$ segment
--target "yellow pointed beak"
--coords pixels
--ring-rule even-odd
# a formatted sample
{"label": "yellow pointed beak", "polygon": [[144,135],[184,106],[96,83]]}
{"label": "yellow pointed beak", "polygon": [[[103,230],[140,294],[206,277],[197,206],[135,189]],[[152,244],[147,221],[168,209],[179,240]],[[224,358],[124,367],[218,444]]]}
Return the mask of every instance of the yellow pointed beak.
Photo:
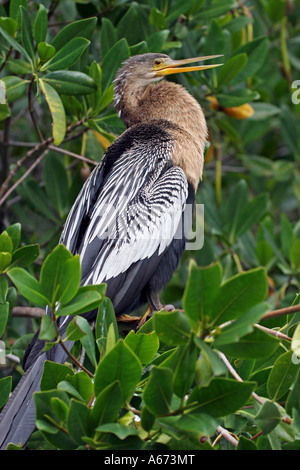
{"label": "yellow pointed beak", "polygon": [[221,57],[223,55],[214,55],[210,56],[206,56],[193,58],[188,59],[178,60],[167,59],[161,64],[152,69],[156,72],[156,76],[160,77],[163,76],[183,72],[187,72],[203,70],[212,68],[217,67],[224,64],[219,64],[203,65],[187,67],[180,67],[187,64],[195,62],[199,62],[205,60]]}

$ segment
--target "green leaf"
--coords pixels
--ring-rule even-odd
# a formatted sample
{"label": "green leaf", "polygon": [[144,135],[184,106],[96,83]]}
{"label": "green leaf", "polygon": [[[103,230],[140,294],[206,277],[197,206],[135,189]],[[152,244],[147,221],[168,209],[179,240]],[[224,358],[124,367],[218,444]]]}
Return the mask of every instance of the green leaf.
{"label": "green leaf", "polygon": [[264,301],[268,291],[268,282],[265,269],[261,268],[256,268],[246,272],[240,273],[227,280],[222,286],[216,298],[212,308],[211,317],[213,323],[221,324],[229,320],[237,319],[252,307],[258,303]]}
{"label": "green leaf", "polygon": [[185,431],[189,433],[194,433],[198,436],[210,436],[214,434],[219,424],[218,420],[213,417],[209,416],[208,414],[191,412],[192,413],[187,413],[181,416],[180,418],[176,423],[176,427],[181,430]]}
{"label": "green leaf", "polygon": [[96,84],[93,79],[89,76],[81,72],[75,71],[59,70],[46,74],[42,79],[49,84],[59,93],[67,95],[80,95],[93,93],[97,88]]}
{"label": "green leaf", "polygon": [[118,338],[118,327],[116,319],[115,313],[112,302],[109,298],[105,297],[99,308],[96,320],[95,329],[95,335],[96,339],[100,338],[107,337],[107,333],[109,328],[112,323],[114,326],[115,337]]}
{"label": "green leaf", "polygon": [[21,14],[20,7],[22,7],[27,10],[28,8],[28,0],[11,0],[9,4],[9,16],[19,23],[18,24],[20,25],[20,16]]}
{"label": "green leaf", "polygon": [[106,354],[100,362],[96,371],[94,382],[95,392],[96,396],[109,385],[116,381],[119,381],[124,402],[130,398],[134,391],[137,384],[141,377],[142,367],[140,361],[123,340],[119,340],[113,349]]}
{"label": "green leaf", "polygon": [[122,62],[129,58],[129,48],[126,40],[123,38],[116,43],[109,51],[105,56],[102,63],[102,86],[103,92],[107,90],[111,85],[117,71],[121,66]]}
{"label": "green leaf", "polygon": [[45,41],[47,32],[48,24],[48,10],[41,4],[39,4],[39,9],[35,18],[34,24],[33,27],[33,31],[34,37],[37,43],[39,43]]}
{"label": "green leaf", "polygon": [[260,428],[264,434],[268,434],[278,425],[281,420],[281,415],[276,405],[270,401],[265,401],[261,408],[256,416],[255,420]]}
{"label": "green leaf", "polygon": [[0,408],[2,408],[5,404],[9,397],[11,391],[12,383],[12,378],[13,377],[9,376],[0,379]]}
{"label": "green leaf", "polygon": [[82,440],[82,436],[90,436],[90,412],[86,405],[81,402],[71,398],[69,412],[67,422],[68,429],[70,436],[78,446],[84,444],[84,441]]}
{"label": "green leaf", "polygon": [[[50,71],[57,71],[65,69],[76,63],[79,59],[90,43],[86,38],[75,37],[65,44],[61,49],[57,50],[56,54],[47,62],[41,67],[41,71],[49,70]],[[56,47],[55,46],[52,41],[52,46]]]}
{"label": "green leaf", "polygon": [[163,310],[159,312],[156,312],[153,316],[153,326],[160,340],[164,342],[170,346],[175,346],[181,344],[185,344],[190,336],[190,325],[188,319],[185,314],[177,310],[168,312]]}
{"label": "green leaf", "polygon": [[7,227],[5,231],[7,232],[13,244],[13,250],[16,250],[18,247],[20,243],[21,231],[21,225],[20,223],[16,223],[12,225],[8,227]]}
{"label": "green leaf", "polygon": [[246,79],[255,75],[263,65],[266,59],[269,47],[269,41],[267,37],[264,36],[256,38],[252,41],[246,43],[239,48],[236,52],[236,54],[246,54],[248,59],[246,66],[239,72],[232,82],[233,84],[242,82]]}
{"label": "green leaf", "polygon": [[285,395],[288,391],[295,379],[300,366],[292,361],[293,351],[291,350],[282,354],[277,358],[271,371],[268,378],[267,385],[267,389],[270,397],[273,401],[277,401]]}
{"label": "green leaf", "polygon": [[182,344],[178,349],[176,357],[176,365],[174,370],[174,374],[173,385],[174,392],[178,397],[183,398],[188,391],[192,384],[195,379],[195,374],[196,362],[198,354],[198,350],[195,345],[193,340],[190,340],[188,344],[184,346]]}
{"label": "green leaf", "polygon": [[55,339],[57,335],[56,329],[54,324],[52,320],[48,315],[44,315],[42,318],[40,328],[39,335],[39,339],[47,341],[51,341]]}
{"label": "green leaf", "polygon": [[69,409],[67,404],[62,400],[56,397],[52,397],[50,401],[52,409],[59,419],[62,422],[66,420],[68,415]]}
{"label": "green leaf", "polygon": [[91,410],[91,422],[94,428],[103,424],[110,423],[114,421],[118,416],[120,410],[123,403],[123,397],[119,381],[115,381],[102,390],[97,396],[94,405]]}
{"label": "green leaf", "polygon": [[59,32],[55,37],[51,43],[55,48],[58,51],[68,44],[72,39],[77,38],[84,38],[88,40],[91,39],[97,22],[97,18],[88,18],[82,20],[74,21],[69,24],[59,31]]}
{"label": "green leaf", "polygon": [[195,387],[190,394],[187,403],[189,405],[194,404],[194,411],[198,413],[204,413],[215,418],[223,417],[233,413],[239,409],[248,402],[255,387],[255,383],[251,382],[239,382],[233,379],[221,378],[214,378],[207,387],[203,387],[201,388]]}
{"label": "green leaf", "polygon": [[201,18],[201,21],[210,19],[211,18],[217,18],[222,15],[226,13],[231,9],[235,7],[235,1],[233,0],[218,0],[217,2],[213,2],[213,3],[209,5],[205,5],[202,9],[201,7],[200,13],[195,17],[197,18]]}
{"label": "green leaf", "polygon": [[5,231],[0,234],[0,252],[7,252],[12,253],[13,249],[13,244],[9,234]]}
{"label": "green leaf", "polygon": [[74,315],[75,314],[79,315],[88,311],[98,308],[101,301],[103,297],[100,293],[91,286],[85,286],[79,288],[76,294],[69,303],[62,307],[56,312],[56,316]]}
{"label": "green leaf", "polygon": [[69,366],[55,363],[51,361],[45,361],[44,366],[43,373],[41,381],[41,391],[45,391],[49,390],[56,389],[58,384],[68,376],[72,376],[74,373],[72,369]]}
{"label": "green leaf", "polygon": [[104,58],[111,48],[116,44],[118,39],[117,35],[117,31],[112,22],[107,18],[103,17],[101,21],[100,38],[100,44],[101,56]]}
{"label": "green leaf", "polygon": [[46,42],[42,41],[44,42],[40,42],[37,46],[37,50],[39,58],[41,62],[48,62],[49,60],[53,58],[56,53],[56,51],[54,47]]}
{"label": "green leaf", "polygon": [[122,440],[127,438],[127,437],[131,435],[135,435],[140,434],[138,430],[132,427],[126,426],[119,423],[107,423],[109,424],[104,424],[97,427],[95,431],[107,433],[111,433],[115,435],[120,439]]}
{"label": "green leaf", "polygon": [[96,367],[97,365],[94,336],[91,327],[89,323],[85,318],[79,316],[76,318],[76,322],[78,326],[85,334],[80,340],[84,348],[84,349],[92,364]]}
{"label": "green leaf", "polygon": [[0,25],[3,29],[4,31],[8,33],[9,36],[14,37],[16,32],[18,28],[18,24],[17,23],[14,19],[6,17],[0,17]]}
{"label": "green leaf", "polygon": [[28,245],[21,247],[15,251],[14,251],[12,256],[11,267],[15,267],[16,266],[21,267],[25,267],[32,263],[32,262],[36,260],[39,255],[40,251],[39,245],[35,244],[36,245]]}
{"label": "green leaf", "polygon": [[255,224],[257,224],[266,213],[267,210],[269,197],[266,192],[255,197],[249,202],[247,204],[242,210],[240,214],[239,219],[238,226],[236,230],[236,239],[242,235],[248,230]]}
{"label": "green leaf", "polygon": [[171,7],[166,18],[166,22],[171,22],[176,19],[177,20],[179,16],[185,13],[190,9],[194,2],[194,0],[177,0]]}
{"label": "green leaf", "polygon": [[152,414],[158,416],[166,414],[170,411],[170,405],[173,391],[172,384],[173,375],[171,369],[163,367],[158,367],[154,366],[151,370],[149,382],[144,390],[143,395],[143,400],[145,404]]}
{"label": "green leaf", "polygon": [[0,304],[3,303],[5,303],[7,295],[8,289],[8,282],[6,278],[2,276],[0,276]]}
{"label": "green leaf", "polygon": [[159,347],[159,341],[156,333],[152,332],[148,334],[144,333],[135,333],[132,329],[123,341],[127,344],[140,360],[142,364],[149,364],[153,358],[157,351]]}
{"label": "green leaf", "polygon": [[58,388],[65,391],[75,398],[80,400],[87,404],[89,403],[93,393],[93,384],[92,380],[84,370],[75,374],[66,376],[65,380],[64,380],[58,384]]}
{"label": "green leaf", "polygon": [[259,303],[253,307],[240,317],[231,324],[222,328],[219,336],[217,336],[214,342],[214,347],[218,348],[221,345],[233,343],[237,343],[243,336],[252,332],[254,328],[254,324],[258,322],[262,317],[269,309],[269,305],[266,303]]}
{"label": "green leaf", "polygon": [[300,238],[299,238],[295,240],[291,247],[290,256],[291,261],[293,269],[293,270],[297,272],[299,270],[300,266]]}
{"label": "green leaf", "polygon": [[30,58],[32,63],[35,64],[35,51],[33,41],[32,30],[31,25],[27,11],[25,10],[23,6],[20,7],[21,13],[21,33],[22,43],[27,53]]}
{"label": "green leaf", "polygon": [[64,216],[65,209],[68,203],[68,179],[66,171],[61,158],[53,154],[47,156],[44,162],[44,176],[45,186],[46,192],[51,202],[58,212],[61,218]]}
{"label": "green leaf", "polygon": [[230,91],[224,93],[215,95],[219,104],[224,107],[235,107],[240,106],[246,103],[256,100],[260,97],[259,93],[248,89],[238,89]]}
{"label": "green leaf", "polygon": [[[2,336],[5,330],[8,319],[9,313],[9,303],[7,302],[3,303],[0,303],[0,337]],[[0,362],[1,364],[1,359]],[[1,345],[1,341],[0,343]]]}
{"label": "green leaf", "polygon": [[256,328],[253,332],[244,336],[237,342],[222,344],[218,344],[218,348],[227,355],[236,358],[252,359],[256,359],[270,356],[279,347],[279,342],[277,338]]}
{"label": "green leaf", "polygon": [[77,316],[73,318],[68,325],[66,331],[66,339],[69,341],[76,341],[80,339],[87,334],[81,329],[80,328],[77,322],[77,318],[79,318]]}
{"label": "green leaf", "polygon": [[14,50],[18,51],[28,62],[31,62],[31,58],[26,51],[24,47],[23,47],[16,41],[0,26],[0,33],[10,45],[11,46],[12,46]]}
{"label": "green leaf", "polygon": [[205,322],[205,316],[209,315],[214,300],[220,288],[222,277],[222,267],[219,262],[207,267],[198,267],[192,259],[189,264],[189,273],[183,297],[183,307],[184,311],[192,325],[197,326],[198,322]]}
{"label": "green leaf", "polygon": [[246,65],[248,60],[246,54],[242,53],[243,54],[238,54],[232,57],[225,62],[223,66],[219,68],[218,75],[218,87],[222,87],[230,83],[236,76]]}
{"label": "green leaf", "polygon": [[6,92],[7,100],[10,103],[16,101],[16,100],[24,95],[28,81],[15,76],[6,76],[1,79],[5,84],[6,88]]}
{"label": "green leaf", "polygon": [[59,145],[65,137],[66,127],[66,119],[64,107],[62,102],[57,92],[48,84],[41,79],[39,80],[40,87],[45,97],[49,107],[51,113],[53,125],[52,128],[52,133],[55,145]]}
{"label": "green leaf", "polygon": [[12,257],[11,253],[5,252],[0,252],[0,273],[5,272],[6,268],[10,265]]}
{"label": "green leaf", "polygon": [[22,268],[16,267],[8,271],[7,274],[8,276],[16,286],[20,294],[22,295],[31,302],[40,306],[45,306],[48,304],[48,300],[45,296],[38,281],[30,274]]}

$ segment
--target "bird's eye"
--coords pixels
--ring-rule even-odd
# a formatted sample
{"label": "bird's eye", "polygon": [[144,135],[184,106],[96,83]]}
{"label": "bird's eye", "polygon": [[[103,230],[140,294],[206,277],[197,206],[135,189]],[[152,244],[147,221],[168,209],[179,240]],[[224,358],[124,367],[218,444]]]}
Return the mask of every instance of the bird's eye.
{"label": "bird's eye", "polygon": [[154,66],[158,66],[162,64],[162,60],[160,59],[155,59],[154,62]]}

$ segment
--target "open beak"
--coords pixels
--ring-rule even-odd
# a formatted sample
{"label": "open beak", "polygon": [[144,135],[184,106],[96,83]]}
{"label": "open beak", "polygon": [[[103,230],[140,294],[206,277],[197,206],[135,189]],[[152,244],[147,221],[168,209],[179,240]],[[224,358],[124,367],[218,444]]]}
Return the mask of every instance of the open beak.
{"label": "open beak", "polygon": [[223,55],[212,55],[210,56],[206,56],[187,59],[179,60],[174,60],[170,59],[170,60],[164,62],[161,67],[155,70],[157,76],[159,77],[167,75],[174,74],[182,72],[189,72],[203,70],[212,68],[217,67],[224,64],[219,64],[203,65],[187,67],[180,67],[190,63],[197,62],[210,59],[221,57]]}

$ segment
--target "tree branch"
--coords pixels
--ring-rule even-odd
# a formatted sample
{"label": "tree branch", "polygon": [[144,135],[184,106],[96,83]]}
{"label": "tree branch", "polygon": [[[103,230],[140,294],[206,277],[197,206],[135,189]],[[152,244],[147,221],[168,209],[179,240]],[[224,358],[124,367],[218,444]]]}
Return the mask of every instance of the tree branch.
{"label": "tree branch", "polygon": [[15,306],[12,311],[12,316],[17,317],[27,317],[39,319],[45,314],[45,310],[40,308],[29,307]]}

